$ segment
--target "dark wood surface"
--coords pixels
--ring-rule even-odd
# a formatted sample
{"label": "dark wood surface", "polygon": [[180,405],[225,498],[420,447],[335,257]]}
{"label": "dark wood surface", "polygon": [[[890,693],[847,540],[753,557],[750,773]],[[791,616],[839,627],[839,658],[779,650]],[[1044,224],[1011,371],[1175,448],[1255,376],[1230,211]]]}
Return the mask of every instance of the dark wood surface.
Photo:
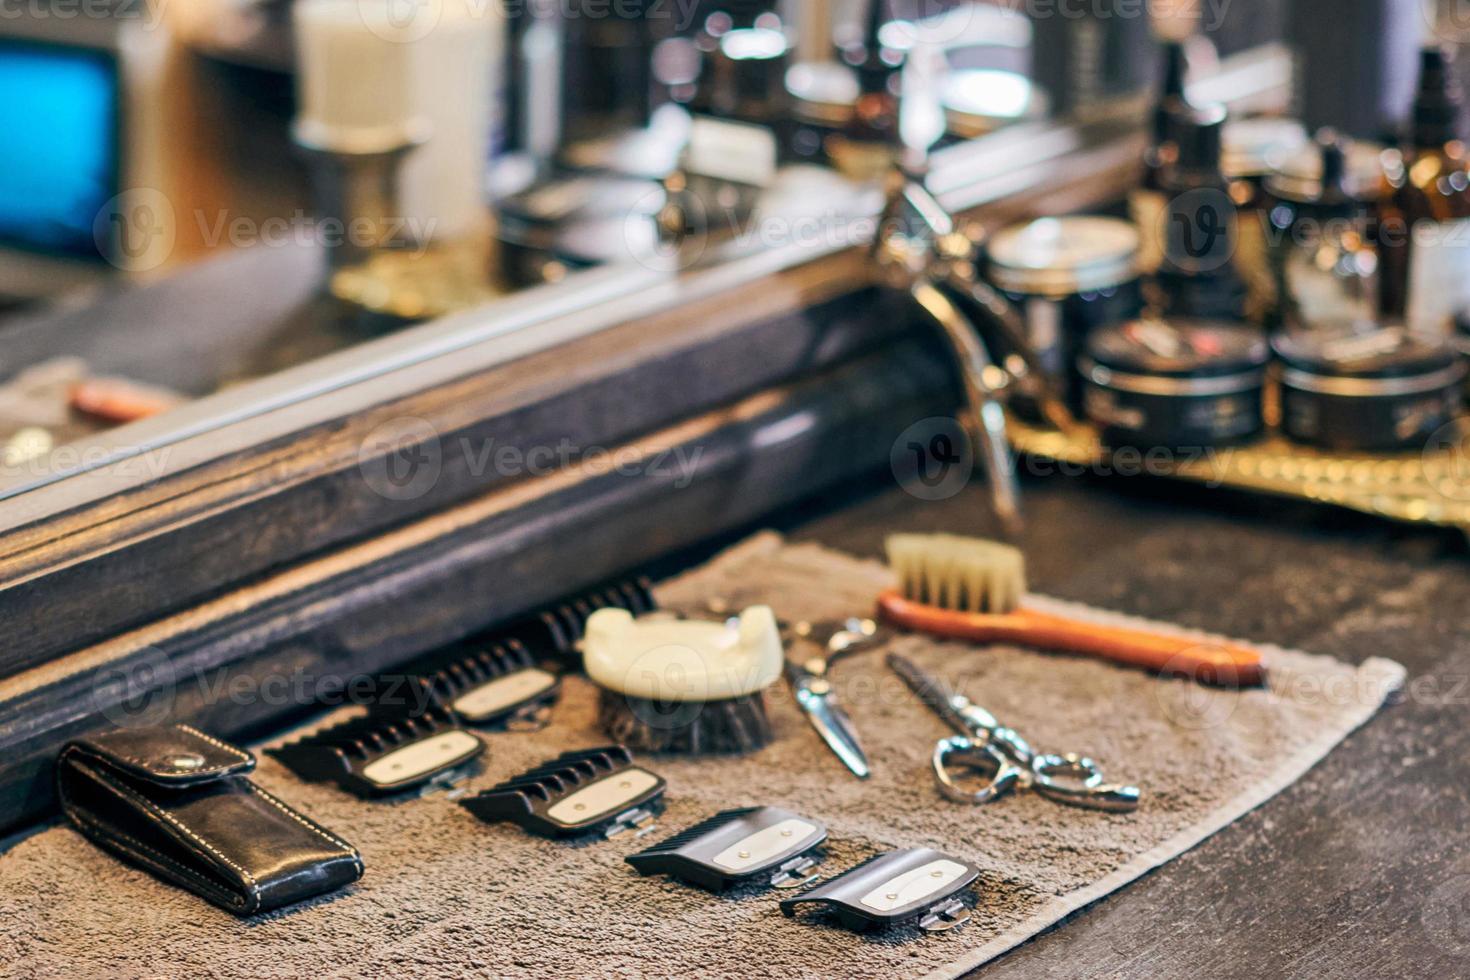
{"label": "dark wood surface", "polygon": [[[1459,533],[1397,526],[1337,510],[1142,479],[1052,476],[1027,480],[1025,500],[1031,522],[1024,540],[1034,589],[1062,597],[1360,662],[1373,655],[1394,658],[1409,668],[1405,692],[1292,787],[1191,851],[979,971],[984,978],[1116,977],[1463,977],[1470,954],[1470,611],[1470,555]],[[985,533],[990,521],[974,488],[945,503],[919,502],[890,484],[872,496],[795,511],[782,522],[791,534],[839,548],[877,556],[883,535],[895,528]],[[976,820],[977,840],[983,848],[983,815]]]}
{"label": "dark wood surface", "polygon": [[[1370,656],[1391,656],[1410,668],[1407,691],[1294,786],[1193,850],[981,971],[996,977],[1222,977],[1457,976],[1470,952],[1470,832],[1470,735],[1465,724],[1470,697],[1470,554],[1458,533],[1403,527],[1338,510],[1154,481],[1053,475],[1025,481],[1030,528],[1025,539],[1034,587],[1062,597],[1358,661]],[[945,502],[921,502],[905,494],[881,468],[774,518],[793,535],[861,553],[878,555],[884,534],[899,528],[986,533],[992,529],[977,487]],[[666,535],[647,541],[651,554],[680,540],[673,527],[740,513],[741,480],[685,496],[689,506],[668,508],[680,495],[651,495],[643,505],[668,517]],[[434,624],[418,616],[425,608],[394,592],[395,561],[385,556],[370,575],[347,569],[343,591],[356,607],[388,607],[401,631]],[[825,484],[817,470],[857,449],[818,433],[776,464],[783,479]],[[495,548],[527,542],[525,536],[496,539],[493,521],[434,562],[443,574],[461,575],[465,561],[494,568]],[[311,608],[262,609],[255,631],[270,617],[310,639]],[[345,635],[364,649],[393,639],[388,623],[362,620]],[[265,634],[217,630],[210,643],[248,647]],[[549,503],[559,512],[578,512],[590,499],[575,487]],[[535,578],[536,568],[518,565],[483,583],[502,586]],[[729,474],[750,466],[738,453],[723,452],[712,461]],[[316,647],[307,643],[277,646],[283,665]],[[767,522],[748,512],[724,541]],[[549,515],[542,510],[519,534],[540,534]],[[698,561],[717,541],[679,556],[682,563]]]}
{"label": "dark wood surface", "polygon": [[[1335,509],[1149,480],[1048,475],[1024,481],[1029,527],[1024,539],[1034,588],[1057,596],[1358,661],[1374,655],[1395,658],[1410,670],[1405,692],[1293,786],[1192,850],[977,972],[983,978],[1162,977],[1460,977],[1470,948],[1470,734],[1465,723],[1470,702],[1470,550],[1458,533],[1399,526]],[[756,527],[775,525],[793,537],[876,557],[886,534],[898,529],[990,534],[994,528],[976,486],[945,502],[917,501],[880,470],[767,519],[754,520],[669,560],[667,570],[695,563]]]}
{"label": "dark wood surface", "polygon": [[[242,738],[280,728],[316,710],[310,696],[295,696],[297,677],[312,691],[339,689],[348,679],[396,665],[414,655],[669,556],[709,538],[751,525],[773,509],[858,480],[888,460],[890,448],[909,421],[951,411],[955,396],[940,355],[916,337],[857,358],[818,376],[771,389],[618,446],[621,463],[616,469],[590,461],[520,481],[361,542],[275,572],[192,607],[9,678],[0,678],[0,832],[44,815],[52,805],[52,763],[66,740],[98,727],[185,719],[225,737]],[[244,696],[229,693],[240,683],[248,685]],[[537,443],[517,441],[528,453]]]}

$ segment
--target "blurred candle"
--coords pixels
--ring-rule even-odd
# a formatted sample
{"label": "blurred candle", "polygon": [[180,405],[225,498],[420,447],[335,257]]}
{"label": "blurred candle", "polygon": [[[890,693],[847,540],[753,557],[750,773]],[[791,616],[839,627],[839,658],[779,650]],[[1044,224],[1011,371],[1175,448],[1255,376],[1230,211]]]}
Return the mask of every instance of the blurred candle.
{"label": "blurred candle", "polygon": [[[349,153],[386,151],[423,138],[427,124],[415,111],[413,84],[414,42],[433,29],[423,30],[437,4],[408,5],[402,0],[298,0],[293,9],[296,42],[298,113],[295,132],[302,141],[317,148]],[[405,17],[399,7],[410,12]]]}
{"label": "blurred candle", "polygon": [[488,219],[485,188],[494,127],[501,122],[504,102],[499,65],[504,55],[503,3],[474,0],[432,0],[418,9],[438,9],[438,18],[432,29],[412,43],[412,113],[429,121],[430,140],[406,158],[401,171],[400,201],[406,216],[414,220],[433,239],[456,238],[482,229]]}

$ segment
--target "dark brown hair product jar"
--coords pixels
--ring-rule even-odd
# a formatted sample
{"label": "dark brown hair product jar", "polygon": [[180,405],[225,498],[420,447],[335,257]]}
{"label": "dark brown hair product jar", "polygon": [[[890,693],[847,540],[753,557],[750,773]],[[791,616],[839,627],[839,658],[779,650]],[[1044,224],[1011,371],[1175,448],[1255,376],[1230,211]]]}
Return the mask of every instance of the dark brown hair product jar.
{"label": "dark brown hair product jar", "polygon": [[1137,231],[1126,221],[1097,215],[1041,219],[1003,229],[989,241],[986,251],[986,276],[1016,307],[1025,324],[1031,345],[1048,371],[1060,380],[1073,411],[1081,408],[1081,384],[1074,367],[1089,334],[1098,327],[1138,316],[1142,305],[1138,268],[1140,239]]}
{"label": "dark brown hair product jar", "polygon": [[1277,337],[1272,343],[1280,360],[1282,428],[1293,440],[1339,450],[1422,449],[1427,439],[1456,415],[1462,403],[1461,383],[1467,369],[1445,337],[1416,334],[1399,327],[1366,330],[1348,327],[1291,332]]}
{"label": "dark brown hair product jar", "polygon": [[1247,325],[1222,321],[1141,319],[1100,329],[1091,336],[1079,368],[1084,379],[1086,416],[1099,427],[1103,443],[1112,448],[1191,450],[1236,443],[1259,434],[1264,427],[1262,400],[1270,349],[1259,330]]}

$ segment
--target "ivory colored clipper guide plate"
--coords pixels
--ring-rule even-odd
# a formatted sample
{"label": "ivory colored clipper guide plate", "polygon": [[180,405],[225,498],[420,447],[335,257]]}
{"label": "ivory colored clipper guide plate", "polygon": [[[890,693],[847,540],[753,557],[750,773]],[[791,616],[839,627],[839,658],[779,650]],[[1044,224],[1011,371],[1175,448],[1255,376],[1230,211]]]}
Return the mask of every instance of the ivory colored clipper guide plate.
{"label": "ivory colored clipper guide plate", "polygon": [[268,751],[301,778],[310,782],[334,781],[344,789],[364,798],[388,796],[424,787],[431,782],[448,780],[485,751],[485,743],[476,735],[458,726],[449,711],[437,706],[420,715],[391,719],[370,715],[354,719]]}
{"label": "ivory colored clipper guide plate", "polygon": [[549,711],[559,694],[560,678],[557,673],[542,668],[534,654],[518,639],[498,640],[487,639],[419,662],[408,668],[412,681],[421,686],[432,701],[447,708],[467,724],[479,727],[531,727]]}
{"label": "ivory colored clipper guide plate", "polygon": [[822,823],[774,806],[726,810],[625,860],[643,875],[666,874],[716,892],[763,879],[776,888],[795,888],[814,880],[815,875],[802,876],[818,862],[812,852],[827,839],[827,829]]}
{"label": "ivory colored clipper guide plate", "polygon": [[832,910],[841,925],[859,931],[913,924],[926,931],[943,931],[963,924],[971,915],[961,895],[980,876],[978,867],[926,847],[883,853],[806,892],[781,902],[781,910],[788,916],[795,916],[800,906],[811,903]]}
{"label": "ivory colored clipper guide plate", "polygon": [[661,777],[634,764],[630,752],[620,745],[577,752],[567,753],[460,803],[485,822],[513,821],[531,833],[549,837],[575,837],[599,833],[608,838],[629,830],[645,831],[653,825],[666,785]]}

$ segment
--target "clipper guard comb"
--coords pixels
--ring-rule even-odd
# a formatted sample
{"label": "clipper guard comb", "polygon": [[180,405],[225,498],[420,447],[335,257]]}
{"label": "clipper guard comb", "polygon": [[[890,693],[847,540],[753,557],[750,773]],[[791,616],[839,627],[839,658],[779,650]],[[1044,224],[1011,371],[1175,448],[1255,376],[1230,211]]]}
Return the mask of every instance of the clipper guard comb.
{"label": "clipper guard comb", "polygon": [[776,888],[793,888],[812,882],[816,876],[804,874],[818,863],[813,853],[827,838],[827,828],[821,823],[772,806],[726,810],[625,860],[643,875],[665,874],[716,892],[763,879]]}
{"label": "clipper guard comb", "polygon": [[564,754],[460,803],[485,822],[512,821],[529,832],[548,837],[578,837],[600,833],[609,838],[630,830],[643,832],[651,828],[661,804],[666,783],[661,777],[633,763],[631,754],[621,745]]}
{"label": "clipper guard comb", "polygon": [[486,744],[476,735],[458,726],[452,714],[441,707],[434,707],[420,715],[391,719],[371,714],[348,721],[268,751],[301,778],[311,782],[330,781],[363,798],[381,797],[407,792],[437,781],[446,781],[484,752]]}
{"label": "clipper guard comb", "polygon": [[780,903],[786,916],[795,916],[801,906],[811,904],[831,910],[841,925],[857,931],[913,925],[930,932],[952,929],[969,920],[970,913],[961,896],[979,876],[978,867],[926,847],[883,853],[808,891]]}

